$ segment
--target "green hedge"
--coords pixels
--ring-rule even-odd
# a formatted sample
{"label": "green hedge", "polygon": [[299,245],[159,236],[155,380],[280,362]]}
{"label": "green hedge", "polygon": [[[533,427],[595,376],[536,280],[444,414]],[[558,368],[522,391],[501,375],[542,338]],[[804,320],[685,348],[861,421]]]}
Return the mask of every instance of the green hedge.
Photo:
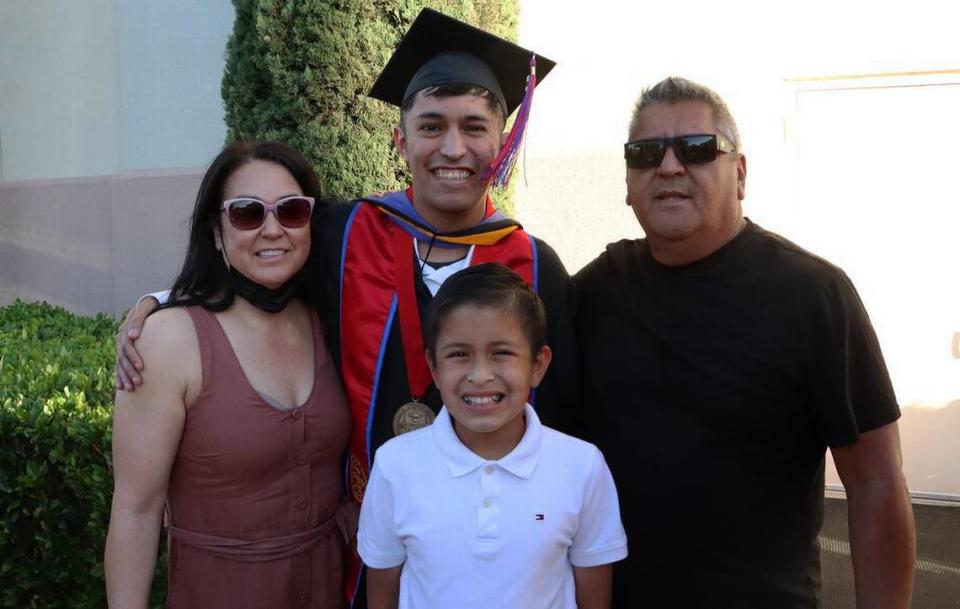
{"label": "green hedge", "polygon": [[[109,516],[112,487],[111,458],[111,412],[114,389],[113,373],[115,320],[103,314],[88,319],[46,304],[17,303],[0,309],[0,530],[0,606],[21,609],[60,607],[99,609],[106,606],[102,556]],[[157,585],[156,607],[164,591]]]}

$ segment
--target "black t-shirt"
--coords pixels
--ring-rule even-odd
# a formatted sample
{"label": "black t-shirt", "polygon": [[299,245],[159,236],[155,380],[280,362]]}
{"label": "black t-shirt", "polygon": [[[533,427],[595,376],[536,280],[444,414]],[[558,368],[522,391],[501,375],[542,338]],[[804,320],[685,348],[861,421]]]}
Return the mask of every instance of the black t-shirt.
{"label": "black t-shirt", "polygon": [[643,239],[613,244],[575,277],[580,309],[578,319],[583,410],[588,438],[603,450],[617,484],[631,555],[616,566],[614,607],[777,609],[818,607],[820,582],[817,536],[822,520],[825,447],[854,443],[860,433],[894,421],[900,414],[875,335],[852,283],[840,269],[750,222],[732,242],[706,258],[686,266],[668,267],[656,262]]}

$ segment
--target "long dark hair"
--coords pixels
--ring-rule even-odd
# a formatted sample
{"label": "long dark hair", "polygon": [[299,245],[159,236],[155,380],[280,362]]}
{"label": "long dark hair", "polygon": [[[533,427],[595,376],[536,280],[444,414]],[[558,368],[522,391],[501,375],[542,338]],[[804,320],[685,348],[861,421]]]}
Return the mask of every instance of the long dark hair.
{"label": "long dark hair", "polygon": [[239,168],[254,160],[270,161],[284,167],[296,181],[304,194],[316,198],[311,225],[311,253],[305,265],[304,279],[298,295],[316,306],[320,306],[322,284],[318,267],[321,248],[318,244],[319,228],[328,202],[321,200],[319,182],[310,164],[298,151],[282,143],[266,141],[237,141],[227,145],[212,162],[204,176],[197,195],[191,223],[188,247],[183,265],[171,288],[171,297],[167,306],[198,304],[212,311],[221,311],[232,305],[234,294],[228,283],[228,272],[221,253],[216,249],[212,228],[221,226],[222,218],[221,208],[225,182]]}

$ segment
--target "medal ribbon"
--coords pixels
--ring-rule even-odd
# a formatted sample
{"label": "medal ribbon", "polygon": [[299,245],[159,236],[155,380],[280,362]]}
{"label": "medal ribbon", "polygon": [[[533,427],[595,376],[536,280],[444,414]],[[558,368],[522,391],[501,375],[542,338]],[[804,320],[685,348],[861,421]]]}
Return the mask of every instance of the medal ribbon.
{"label": "medal ribbon", "polygon": [[432,377],[427,363],[423,341],[422,325],[415,287],[415,271],[411,246],[412,239],[403,231],[394,231],[393,245],[394,250],[395,277],[398,300],[398,310],[403,351],[409,387],[413,401],[419,402],[432,383]]}

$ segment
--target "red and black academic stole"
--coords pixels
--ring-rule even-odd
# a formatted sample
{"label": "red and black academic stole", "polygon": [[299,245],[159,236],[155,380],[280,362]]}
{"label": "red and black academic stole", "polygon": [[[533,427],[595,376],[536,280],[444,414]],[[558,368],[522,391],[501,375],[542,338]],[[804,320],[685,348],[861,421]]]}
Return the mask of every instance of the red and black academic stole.
{"label": "red and black academic stole", "polygon": [[340,307],[340,345],[344,386],[353,421],[353,427],[349,451],[347,478],[350,497],[359,504],[362,500],[369,472],[368,437],[368,417],[374,406],[379,378],[390,329],[397,310],[396,269],[393,258],[394,233],[403,233],[402,229],[388,219],[373,205],[361,202],[356,207],[348,221],[344,236],[345,243],[342,257]]}
{"label": "red and black academic stole", "polygon": [[413,240],[405,231],[394,231],[393,242],[394,263],[401,335],[409,390],[411,399],[398,408],[393,418],[392,427],[395,436],[426,426],[433,422],[435,414],[427,405],[420,401],[432,383],[432,377],[426,360],[422,326],[418,303],[416,297]]}

